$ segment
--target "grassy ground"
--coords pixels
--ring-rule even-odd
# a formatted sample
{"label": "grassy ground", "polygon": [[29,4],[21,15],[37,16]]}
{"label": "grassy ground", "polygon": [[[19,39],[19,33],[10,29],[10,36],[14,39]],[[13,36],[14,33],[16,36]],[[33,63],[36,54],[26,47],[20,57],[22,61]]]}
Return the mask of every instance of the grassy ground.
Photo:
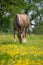
{"label": "grassy ground", "polygon": [[43,35],[34,35],[36,34],[27,35],[27,39],[26,37],[27,41],[27,42],[23,44],[20,44],[18,40],[17,41],[15,44],[14,41],[13,35],[9,34],[3,34],[1,35],[0,36],[0,65],[43,65]]}

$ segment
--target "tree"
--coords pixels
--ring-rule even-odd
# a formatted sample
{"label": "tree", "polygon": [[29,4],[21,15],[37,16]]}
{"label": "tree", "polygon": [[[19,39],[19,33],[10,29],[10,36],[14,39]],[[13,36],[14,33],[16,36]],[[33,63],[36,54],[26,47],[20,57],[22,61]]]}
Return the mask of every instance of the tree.
{"label": "tree", "polygon": [[[33,19],[34,21],[36,24],[36,25],[33,30],[34,33],[38,31],[38,33],[42,32],[43,34],[42,30],[43,32],[43,26],[41,25],[43,22],[43,11],[42,13],[43,9],[43,0],[26,0],[27,4],[27,8],[25,9],[25,13],[30,14],[28,13],[32,12],[30,15],[30,21],[32,22]],[[41,24],[40,25],[40,23],[41,23]]]}
{"label": "tree", "polygon": [[[43,0],[0,0],[0,29],[3,28],[8,28],[9,30],[13,17],[14,19],[14,15],[18,13],[25,13],[26,14],[30,16],[30,21],[32,22],[33,19],[34,21],[37,25],[40,24],[41,20],[42,22],[43,14]],[[31,14],[29,13],[32,12]],[[31,15],[29,15],[29,14],[30,14]]]}
{"label": "tree", "polygon": [[24,0],[18,0],[20,1],[16,0],[0,0],[0,29],[3,28],[9,27],[8,28],[10,27],[11,20],[9,19],[13,18],[14,15],[18,13],[21,13],[21,9],[24,8],[25,5]]}

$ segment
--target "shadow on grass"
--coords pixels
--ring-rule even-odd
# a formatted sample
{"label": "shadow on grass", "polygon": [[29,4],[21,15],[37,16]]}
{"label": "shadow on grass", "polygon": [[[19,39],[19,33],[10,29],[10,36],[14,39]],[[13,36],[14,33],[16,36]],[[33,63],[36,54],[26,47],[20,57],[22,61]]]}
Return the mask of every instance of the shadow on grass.
{"label": "shadow on grass", "polygon": [[11,44],[15,42],[12,41],[4,41],[0,43],[1,44]]}
{"label": "shadow on grass", "polygon": [[0,44],[1,45],[5,44],[3,45],[12,44],[23,44],[19,42],[20,41],[15,42],[11,40],[9,41],[10,40],[6,41],[1,41]]}

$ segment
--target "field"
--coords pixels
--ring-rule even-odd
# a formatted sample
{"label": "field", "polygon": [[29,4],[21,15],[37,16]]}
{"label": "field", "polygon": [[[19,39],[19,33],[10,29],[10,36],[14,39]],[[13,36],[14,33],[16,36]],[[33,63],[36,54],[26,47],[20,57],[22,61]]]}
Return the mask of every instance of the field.
{"label": "field", "polygon": [[27,36],[26,40],[27,38],[27,42],[22,44],[20,44],[18,40],[16,41],[18,42],[14,43],[14,39],[12,34],[0,34],[0,65],[43,65],[43,35],[38,35],[34,34],[28,35]]}

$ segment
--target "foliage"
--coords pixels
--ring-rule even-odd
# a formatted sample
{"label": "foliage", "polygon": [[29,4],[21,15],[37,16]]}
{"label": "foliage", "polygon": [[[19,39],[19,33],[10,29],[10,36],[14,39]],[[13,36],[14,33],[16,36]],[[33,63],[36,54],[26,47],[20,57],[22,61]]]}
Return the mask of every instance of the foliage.
{"label": "foliage", "polygon": [[[21,13],[21,9],[25,7],[25,5],[24,0],[0,0],[0,26],[1,28],[6,28],[8,25],[8,29],[9,29],[11,22],[11,20],[10,20],[15,14],[20,13]],[[6,24],[5,25],[5,23],[6,23]],[[3,26],[4,24],[4,27]],[[6,27],[6,25],[7,25],[7,26]]]}
{"label": "foliage", "polygon": [[34,33],[39,34],[43,34],[43,21],[41,21],[38,25],[34,27],[33,32]]}
{"label": "foliage", "polygon": [[[5,28],[10,29],[12,27],[11,24],[13,20],[15,14],[20,13],[24,13],[29,14],[32,10],[32,14],[28,16],[32,16],[30,17],[30,21],[34,20],[35,24],[37,21],[37,24],[39,24],[38,21],[41,22],[42,21],[43,13],[43,0],[0,0],[0,30],[1,28],[5,29]],[[37,19],[39,16],[40,18],[37,20]],[[3,26],[4,24],[4,27]],[[8,27],[9,28],[7,28],[7,27]]]}

